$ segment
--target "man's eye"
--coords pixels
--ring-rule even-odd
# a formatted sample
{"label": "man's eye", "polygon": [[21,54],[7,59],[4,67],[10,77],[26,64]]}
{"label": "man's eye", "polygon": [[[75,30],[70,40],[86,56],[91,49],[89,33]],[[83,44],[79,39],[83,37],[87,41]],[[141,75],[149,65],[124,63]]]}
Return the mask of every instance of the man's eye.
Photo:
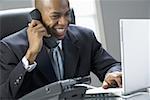
{"label": "man's eye", "polygon": [[61,16],[57,15],[52,15],[51,17],[50,15],[51,19],[57,19]]}

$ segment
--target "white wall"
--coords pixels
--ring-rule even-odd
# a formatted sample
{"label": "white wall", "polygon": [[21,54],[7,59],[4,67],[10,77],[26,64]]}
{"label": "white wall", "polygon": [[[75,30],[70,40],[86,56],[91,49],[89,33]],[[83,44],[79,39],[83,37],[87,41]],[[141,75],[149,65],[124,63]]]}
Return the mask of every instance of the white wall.
{"label": "white wall", "polygon": [[98,1],[100,2],[102,9],[102,15],[104,24],[104,28],[106,43],[107,49],[110,54],[118,60],[120,61],[120,47],[119,30],[119,19],[127,19],[125,18],[132,19],[137,19],[135,18],[141,19],[150,18],[150,0],[102,0]]}

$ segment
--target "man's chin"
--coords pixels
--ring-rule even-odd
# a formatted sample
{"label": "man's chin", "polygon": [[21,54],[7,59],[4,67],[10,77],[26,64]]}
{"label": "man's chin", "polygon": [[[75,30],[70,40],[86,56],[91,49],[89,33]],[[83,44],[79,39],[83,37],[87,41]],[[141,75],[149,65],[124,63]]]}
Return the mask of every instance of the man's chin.
{"label": "man's chin", "polygon": [[60,36],[55,37],[59,40],[63,40],[64,39],[64,35]]}

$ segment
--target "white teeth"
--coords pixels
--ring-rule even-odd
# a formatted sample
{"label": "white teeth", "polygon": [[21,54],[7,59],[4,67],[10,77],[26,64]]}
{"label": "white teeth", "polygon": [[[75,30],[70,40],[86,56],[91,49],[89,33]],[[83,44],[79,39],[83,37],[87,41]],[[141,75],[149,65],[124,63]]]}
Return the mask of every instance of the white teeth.
{"label": "white teeth", "polygon": [[56,29],[56,31],[60,33],[65,31],[65,29]]}

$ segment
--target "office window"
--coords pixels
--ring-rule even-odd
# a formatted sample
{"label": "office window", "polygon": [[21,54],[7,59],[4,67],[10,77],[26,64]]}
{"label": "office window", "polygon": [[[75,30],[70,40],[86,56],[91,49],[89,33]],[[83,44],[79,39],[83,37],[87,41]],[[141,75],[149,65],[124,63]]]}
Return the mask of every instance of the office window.
{"label": "office window", "polygon": [[97,21],[98,21],[97,18],[96,11],[96,7],[95,0],[69,0],[70,2],[71,7],[74,9],[76,18],[76,25],[82,26],[92,29],[95,33],[96,37],[97,35],[98,40],[100,40],[99,33],[99,31]]}
{"label": "office window", "polygon": [[[95,33],[96,36],[98,40],[102,42],[101,40],[103,40],[101,36],[100,35],[100,28],[98,20],[99,20],[98,13],[96,12],[101,11],[99,10],[101,9],[97,10],[97,6],[98,6],[101,4],[97,5],[96,4],[97,1],[99,4],[99,1],[95,0],[69,0],[70,2],[71,7],[74,9],[76,18],[76,25],[82,26],[92,29]],[[98,78],[92,73],[90,73],[91,79],[91,85],[96,86],[100,86],[101,83],[100,82]],[[105,41],[103,41],[104,47],[105,48],[106,48],[105,43],[104,45]]]}

